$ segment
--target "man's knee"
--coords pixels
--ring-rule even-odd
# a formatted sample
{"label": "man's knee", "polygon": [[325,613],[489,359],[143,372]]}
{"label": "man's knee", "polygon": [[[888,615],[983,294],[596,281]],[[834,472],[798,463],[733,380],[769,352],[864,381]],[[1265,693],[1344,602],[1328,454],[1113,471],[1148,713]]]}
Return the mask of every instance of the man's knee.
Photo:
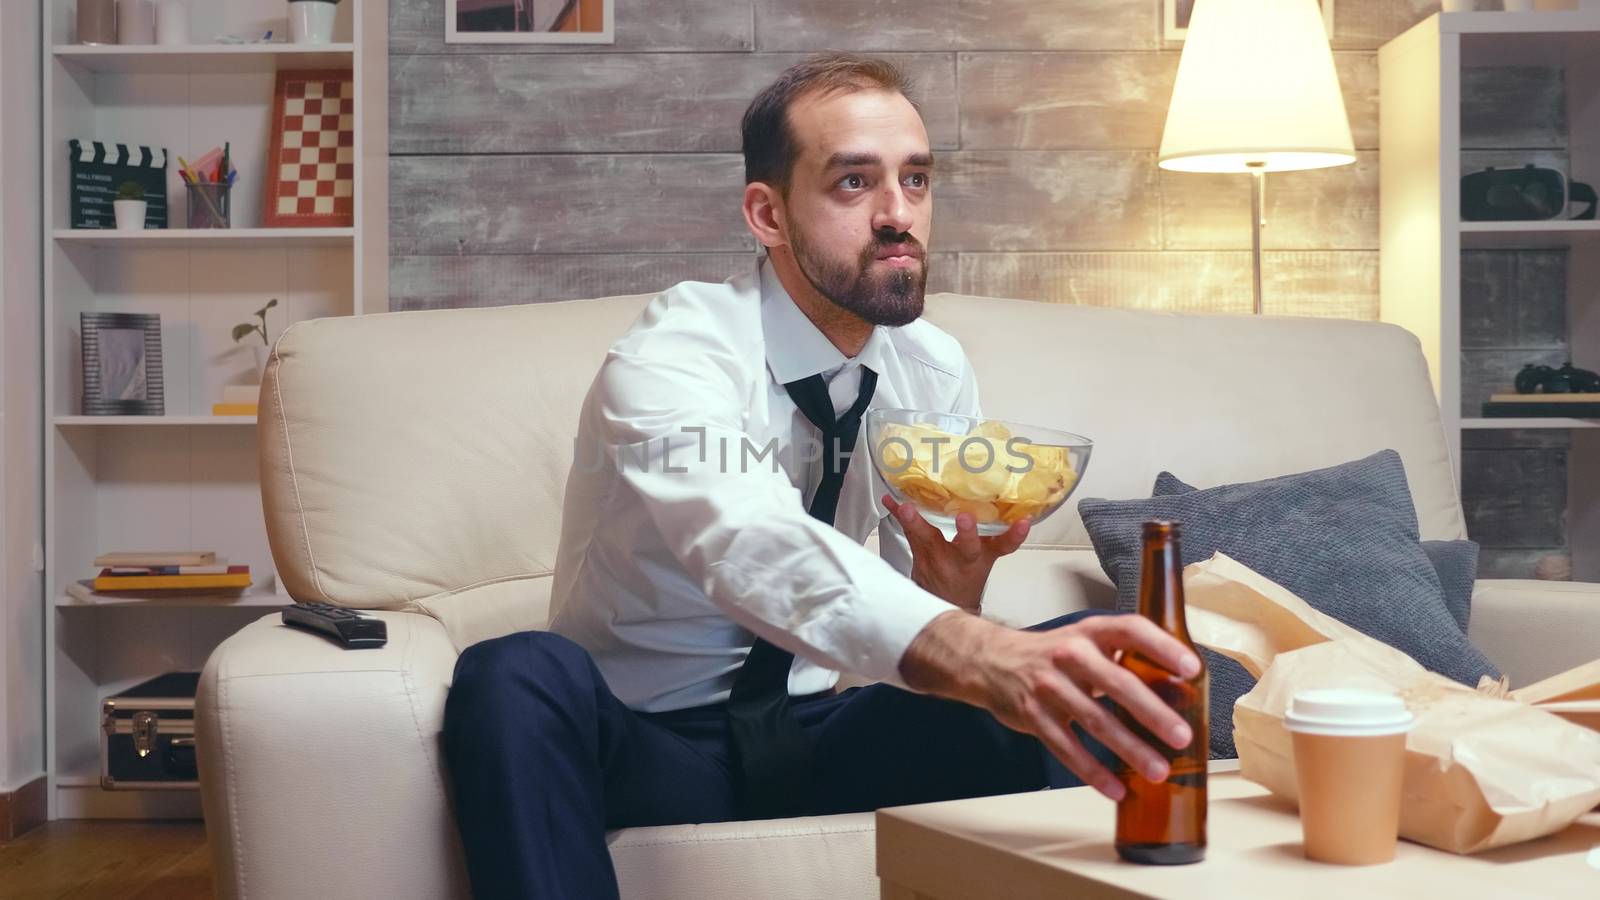
{"label": "man's knee", "polygon": [[1030,631],[1045,631],[1075,623],[1091,617],[1105,615],[1122,615],[1120,611],[1103,609],[1086,609],[1077,611],[1030,626],[1024,629]]}
{"label": "man's knee", "polygon": [[592,693],[597,676],[587,652],[567,638],[547,632],[528,631],[480,642],[467,648],[458,659],[447,701],[445,723],[446,731],[507,716],[538,716],[542,710],[567,705],[584,692]]}

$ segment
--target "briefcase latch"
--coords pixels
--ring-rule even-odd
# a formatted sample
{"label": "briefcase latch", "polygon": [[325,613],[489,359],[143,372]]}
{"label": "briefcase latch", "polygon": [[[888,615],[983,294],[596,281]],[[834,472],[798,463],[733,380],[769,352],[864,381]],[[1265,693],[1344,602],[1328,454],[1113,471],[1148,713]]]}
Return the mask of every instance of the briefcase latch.
{"label": "briefcase latch", "polygon": [[159,727],[159,716],[153,711],[138,711],[133,716],[131,722],[131,728],[134,747],[140,758],[147,757],[155,748]]}

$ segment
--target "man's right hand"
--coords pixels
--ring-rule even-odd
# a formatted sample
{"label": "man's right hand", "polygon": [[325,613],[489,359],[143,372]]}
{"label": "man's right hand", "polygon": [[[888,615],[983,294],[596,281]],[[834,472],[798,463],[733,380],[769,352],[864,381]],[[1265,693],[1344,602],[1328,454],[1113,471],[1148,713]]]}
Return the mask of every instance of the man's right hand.
{"label": "man's right hand", "polygon": [[1164,756],[1139,738],[1093,698],[1106,694],[1153,734],[1180,750],[1194,738],[1185,722],[1137,677],[1112,659],[1117,651],[1135,652],[1185,679],[1199,673],[1200,661],[1192,650],[1141,615],[1096,616],[1048,631],[1024,631],[1001,626],[955,609],[933,619],[911,643],[900,662],[900,674],[910,688],[984,708],[1011,729],[1036,736],[1071,770],[1110,799],[1120,800],[1126,791],[1121,782],[1085,748],[1068,727],[1073,720],[1152,782],[1166,779],[1169,769]]}

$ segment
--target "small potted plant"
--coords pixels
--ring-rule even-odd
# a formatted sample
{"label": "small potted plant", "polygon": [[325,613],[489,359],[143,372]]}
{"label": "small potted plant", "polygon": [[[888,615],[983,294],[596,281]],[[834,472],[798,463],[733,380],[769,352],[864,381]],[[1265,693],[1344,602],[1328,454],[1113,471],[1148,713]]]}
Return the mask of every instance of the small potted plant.
{"label": "small potted plant", "polygon": [[326,44],[331,42],[332,38],[336,10],[339,0],[289,0],[289,30],[293,44]]}
{"label": "small potted plant", "polygon": [[135,182],[129,181],[120,185],[113,203],[115,221],[117,230],[140,230],[144,228],[148,205],[143,187]]}
{"label": "small potted plant", "polygon": [[268,303],[253,314],[260,320],[259,324],[254,322],[243,322],[233,326],[232,337],[235,345],[253,333],[260,334],[261,346],[257,347],[252,343],[256,363],[257,383],[261,381],[270,348],[270,340],[266,329],[267,323],[266,313],[278,304],[277,298],[271,298]]}

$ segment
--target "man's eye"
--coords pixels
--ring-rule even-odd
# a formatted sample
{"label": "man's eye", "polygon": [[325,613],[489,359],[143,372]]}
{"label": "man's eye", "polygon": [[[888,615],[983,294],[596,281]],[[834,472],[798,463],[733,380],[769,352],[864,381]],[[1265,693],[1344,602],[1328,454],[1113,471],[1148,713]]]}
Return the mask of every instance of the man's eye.
{"label": "man's eye", "polygon": [[848,175],[841,179],[840,185],[852,189],[856,189],[864,186],[865,182],[862,176],[854,174]]}
{"label": "man's eye", "polygon": [[914,173],[908,177],[908,181],[912,183],[912,186],[920,188],[928,186],[929,180],[929,176],[923,173]]}

